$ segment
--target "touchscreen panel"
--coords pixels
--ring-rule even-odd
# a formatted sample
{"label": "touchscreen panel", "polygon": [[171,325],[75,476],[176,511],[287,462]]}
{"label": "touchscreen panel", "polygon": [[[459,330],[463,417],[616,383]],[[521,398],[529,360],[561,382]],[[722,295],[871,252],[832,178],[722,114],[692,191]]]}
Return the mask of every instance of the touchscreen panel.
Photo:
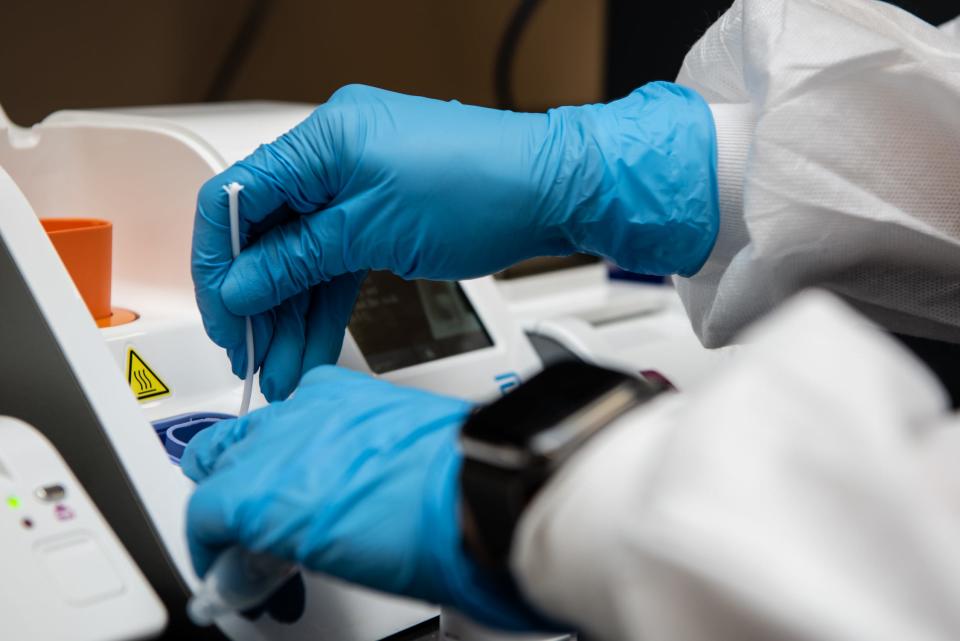
{"label": "touchscreen panel", "polygon": [[438,359],[489,347],[493,344],[478,315],[458,283],[420,280],[406,281],[388,272],[370,272],[363,284],[351,318],[349,328],[368,364],[375,373],[383,373]]}

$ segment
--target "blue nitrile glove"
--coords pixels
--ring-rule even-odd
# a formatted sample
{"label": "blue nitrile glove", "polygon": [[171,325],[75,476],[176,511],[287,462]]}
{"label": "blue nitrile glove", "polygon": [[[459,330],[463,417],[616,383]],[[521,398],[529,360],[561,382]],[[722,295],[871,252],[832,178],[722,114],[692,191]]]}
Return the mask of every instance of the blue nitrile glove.
{"label": "blue nitrile glove", "polygon": [[[229,352],[235,373],[245,372],[244,315],[253,315],[262,391],[270,401],[286,397],[309,368],[336,359],[364,270],[385,269],[405,278],[462,279],[489,274],[531,257],[582,252],[604,256],[626,269],[652,274],[694,274],[709,255],[719,225],[713,116],[705,102],[693,91],[670,83],[652,83],[610,104],[557,108],[543,114],[514,113],[398,94],[363,86],[346,86],[294,129],[206,183],[199,194],[194,233],[192,268],[198,303],[209,336]],[[239,196],[244,251],[232,262],[225,185],[233,181],[245,185]]]}
{"label": "blue nitrile glove", "polygon": [[197,435],[188,445],[181,462],[184,472],[199,483],[187,511],[188,542],[196,572],[203,577],[220,551],[235,545],[297,562],[301,567],[384,591],[453,606],[484,623],[510,629],[532,629],[544,623],[526,607],[510,584],[495,580],[466,557],[461,541],[458,476],[462,458],[457,445],[458,429],[471,408],[467,402],[395,385],[334,366],[321,366],[307,373],[293,398],[256,411],[236,420],[225,420]]}

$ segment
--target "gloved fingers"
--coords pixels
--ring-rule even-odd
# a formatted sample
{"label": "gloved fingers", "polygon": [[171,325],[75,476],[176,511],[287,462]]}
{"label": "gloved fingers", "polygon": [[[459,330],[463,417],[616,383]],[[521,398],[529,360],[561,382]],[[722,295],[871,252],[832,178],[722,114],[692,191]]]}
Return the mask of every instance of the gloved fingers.
{"label": "gloved fingers", "polygon": [[345,331],[360,287],[366,272],[346,274],[316,286],[309,291],[284,301],[276,311],[273,339],[263,364],[260,377],[261,390],[269,402],[287,398],[294,390],[303,373],[317,365],[335,363],[341,350]]}
{"label": "gloved fingers", "polygon": [[273,336],[260,372],[260,389],[269,402],[284,399],[290,395],[300,378],[307,330],[306,325],[310,300],[310,293],[304,293],[284,301],[277,310]]}
{"label": "gloved fingers", "polygon": [[334,197],[339,185],[339,155],[334,147],[335,137],[329,133],[328,119],[322,116],[325,108],[321,106],[309,117],[271,143],[261,145],[247,157],[234,165],[238,172],[234,180],[241,183],[251,199],[249,203],[240,202],[250,207],[244,217],[250,221],[258,221],[284,205],[301,214],[313,212],[323,207]]}
{"label": "gloved fingers", "polygon": [[[303,393],[315,398],[323,398],[332,403],[338,403],[338,399],[350,399],[349,406],[359,414],[367,416],[372,408],[388,404],[400,407],[412,402],[414,407],[426,407],[430,409],[431,418],[422,424],[429,431],[435,429],[435,419],[452,420],[460,416],[468,414],[472,407],[472,403],[460,398],[407,388],[369,374],[334,365],[318,365],[306,372],[300,382],[297,394]],[[442,416],[436,410],[441,401],[447,410]],[[423,403],[416,403],[415,398],[420,398]],[[404,435],[409,434],[417,430],[408,430]]]}
{"label": "gloved fingers", "polygon": [[188,502],[186,521],[188,547],[194,569],[198,576],[203,577],[220,553],[239,542],[240,531],[237,525],[237,517],[238,507],[233,499],[245,486],[242,478],[235,478],[231,473],[219,473],[202,480]]}
{"label": "gloved fingers", "polygon": [[[246,372],[245,319],[228,311],[223,303],[220,288],[233,260],[231,247],[227,195],[222,187],[238,178],[238,170],[232,167],[222,174],[208,181],[200,190],[195,220],[192,255],[192,272],[196,297],[206,332],[214,342],[227,350],[234,374],[242,378]],[[268,224],[273,220],[284,220],[290,217],[289,209],[282,206],[253,222],[246,217],[248,196],[246,187],[240,194],[240,209],[241,245],[245,245],[260,226]],[[272,315],[266,314],[253,319],[257,355],[256,365],[261,363],[272,334]]]}
{"label": "gloved fingers", "polygon": [[224,348],[238,347],[244,342],[244,321],[226,310],[220,297],[220,288],[233,259],[231,246],[228,199],[224,187],[235,181],[244,186],[238,196],[241,246],[247,246],[251,237],[277,221],[280,212],[301,214],[316,211],[329,201],[333,194],[326,176],[330,173],[329,164],[338,162],[337,156],[323,145],[309,142],[315,127],[308,119],[270,145],[262,145],[249,156],[206,182],[199,191],[194,223],[192,258],[192,272],[197,300],[207,332],[213,341]]}
{"label": "gloved fingers", "polygon": [[[334,365],[320,365],[312,368],[305,373],[300,383],[300,388],[315,388],[324,387],[331,391],[338,387],[358,384],[375,386],[380,385],[391,387],[391,383],[377,379],[368,374]],[[315,394],[320,390],[314,390]]]}
{"label": "gloved fingers", "polygon": [[242,316],[256,314],[272,308],[287,298],[305,292],[322,282],[330,280],[349,271],[344,253],[345,219],[349,214],[341,207],[291,220],[268,231],[243,250],[231,266],[224,279],[220,292],[226,308],[233,313]]}
{"label": "gloved fingers", "polygon": [[[195,216],[192,246],[191,271],[197,302],[207,334],[218,345],[229,350],[241,347],[244,342],[245,321],[227,310],[220,295],[220,287],[232,261],[230,234],[227,210],[227,195],[217,177],[207,182],[200,190]],[[233,365],[236,372],[236,361]]]}
{"label": "gloved fingers", "polygon": [[[273,339],[276,328],[276,316],[274,309],[270,311],[252,316],[251,320],[254,336],[254,357],[255,369],[262,367]],[[243,329],[243,340],[239,343],[228,346],[226,350],[231,363],[231,371],[239,378],[245,378],[247,367],[247,350],[245,336],[245,320],[239,316]]]}
{"label": "gloved fingers", "polygon": [[208,477],[216,468],[217,463],[225,451],[231,446],[245,438],[250,427],[250,415],[234,419],[225,419],[200,432],[189,441],[181,458],[181,468],[185,475],[194,481],[199,483]]}
{"label": "gloved fingers", "polygon": [[[264,361],[269,351],[273,349],[275,324],[282,309],[278,308],[252,316],[252,323],[254,334],[255,360],[255,369],[261,370],[261,389],[263,389],[263,373]],[[246,236],[247,241],[241,240],[242,244],[247,244],[249,240],[275,225],[283,223],[298,215],[285,205],[281,205],[276,211],[259,221],[249,223],[249,232]],[[247,369],[246,361],[247,357],[245,334],[241,341],[226,348],[233,373],[240,378],[245,377]],[[290,327],[286,322],[283,329],[286,336],[290,334]],[[218,296],[218,301],[222,302],[222,298]],[[267,400],[274,400],[269,395]],[[243,323],[243,317],[239,317]]]}
{"label": "gloved fingers", "polygon": [[201,221],[212,229],[229,229],[229,210],[224,187],[235,181],[244,187],[239,193],[240,234],[248,233],[252,225],[263,222],[279,211],[286,210],[303,214],[316,211],[326,205],[333,196],[330,163],[336,164],[338,159],[330,147],[311,139],[317,135],[312,116],[271,143],[261,145],[248,156],[205,183],[200,190],[199,201],[205,205]]}
{"label": "gloved fingers", "polygon": [[302,360],[301,377],[316,366],[336,363],[341,351],[346,329],[349,323],[358,294],[366,275],[364,271],[345,274],[314,287],[311,291],[309,310],[307,315],[306,342]]}

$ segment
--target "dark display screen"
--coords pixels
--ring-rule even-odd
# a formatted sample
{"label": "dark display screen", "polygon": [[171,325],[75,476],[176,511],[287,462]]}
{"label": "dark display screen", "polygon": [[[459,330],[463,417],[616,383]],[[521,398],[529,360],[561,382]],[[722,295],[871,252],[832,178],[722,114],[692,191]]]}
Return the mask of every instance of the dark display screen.
{"label": "dark display screen", "polygon": [[442,358],[489,347],[494,345],[475,310],[458,283],[420,280],[407,281],[387,272],[370,272],[363,284],[351,318],[349,329],[373,373],[382,373]]}

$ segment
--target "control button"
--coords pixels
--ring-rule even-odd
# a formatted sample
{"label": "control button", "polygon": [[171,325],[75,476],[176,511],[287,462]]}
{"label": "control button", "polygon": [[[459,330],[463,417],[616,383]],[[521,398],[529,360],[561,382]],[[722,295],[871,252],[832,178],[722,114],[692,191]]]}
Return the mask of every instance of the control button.
{"label": "control button", "polygon": [[62,504],[58,504],[55,508],[54,512],[56,517],[58,521],[66,521],[71,520],[75,517],[75,513],[72,509],[67,506]]}
{"label": "control button", "polygon": [[35,553],[55,586],[65,600],[76,605],[83,605],[107,599],[121,594],[124,590],[124,584],[99,544],[89,534],[81,533],[69,537],[41,542],[35,548]]}
{"label": "control button", "polygon": [[677,389],[673,383],[665,376],[656,370],[643,370],[638,373],[648,382],[658,388],[658,391],[677,391]]}
{"label": "control button", "polygon": [[49,484],[51,485],[42,486],[37,488],[34,493],[39,500],[46,502],[56,502],[62,500],[66,494],[65,488],[59,484]]}

